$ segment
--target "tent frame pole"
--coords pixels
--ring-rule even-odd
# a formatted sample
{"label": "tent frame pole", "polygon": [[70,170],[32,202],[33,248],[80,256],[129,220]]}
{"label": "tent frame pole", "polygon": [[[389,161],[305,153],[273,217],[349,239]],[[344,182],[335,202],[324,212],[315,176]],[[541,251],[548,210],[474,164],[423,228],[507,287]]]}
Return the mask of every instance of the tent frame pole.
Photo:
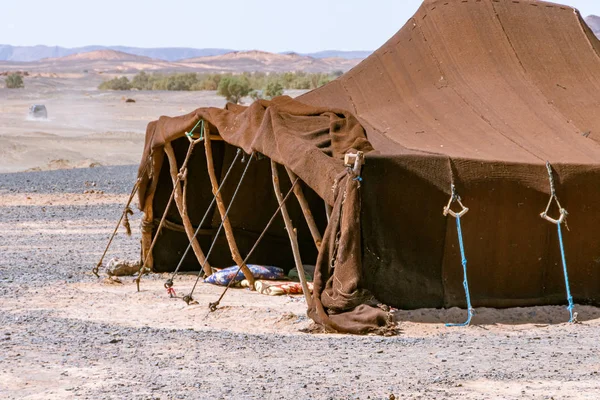
{"label": "tent frame pole", "polygon": [[[318,251],[320,249],[322,241],[322,236],[319,230],[315,221],[308,202],[305,197],[302,189],[301,185],[294,186],[294,193],[299,203],[307,224],[311,233],[314,242]],[[286,165],[285,168],[289,177],[292,182],[299,177],[288,167]]]}
{"label": "tent frame pole", "polygon": [[240,268],[245,277],[249,282],[250,289],[254,291],[254,284],[255,280],[253,274],[247,266],[240,254],[229,218],[226,214],[226,208],[219,190],[219,184],[215,173],[212,149],[210,130],[207,123],[204,126],[204,142],[207,165],[208,173],[210,180],[213,194],[216,199],[217,208],[221,217],[228,245],[231,253],[232,259]]}
{"label": "tent frame pole", "polygon": [[[173,183],[175,192],[174,197],[177,208],[179,211],[186,234],[192,244],[192,248],[200,265],[204,265],[204,270],[205,274],[209,275],[212,273],[212,269],[205,256],[201,248],[197,239],[194,235],[195,231],[191,222],[187,209],[186,193],[187,179],[187,162],[182,168],[180,173],[179,171],[174,150],[170,142],[166,142],[164,148],[164,150],[168,158],[171,178]],[[184,188],[183,192],[179,182],[184,181]]]}
{"label": "tent frame pole", "polygon": [[[281,192],[278,169],[275,161],[271,160],[271,167],[274,191],[277,198],[278,203],[281,208],[281,212],[290,241],[295,263],[299,276],[304,295],[308,306],[310,307],[311,303],[311,297],[306,279],[305,273],[302,262],[297,237],[297,232],[293,225],[286,206],[283,200],[283,196]],[[297,176],[292,182],[296,181],[298,178]]]}

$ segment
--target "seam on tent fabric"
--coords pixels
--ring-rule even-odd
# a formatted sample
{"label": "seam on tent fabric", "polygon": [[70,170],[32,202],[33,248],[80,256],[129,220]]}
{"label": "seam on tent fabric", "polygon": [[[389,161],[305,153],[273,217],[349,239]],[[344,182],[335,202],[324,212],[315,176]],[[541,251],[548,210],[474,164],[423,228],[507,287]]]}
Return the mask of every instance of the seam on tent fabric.
{"label": "seam on tent fabric", "polygon": [[508,34],[493,2],[492,3],[492,7],[494,11],[496,18],[502,29],[502,31],[508,42],[513,53],[517,59],[524,73],[524,76],[529,83],[535,88],[540,96],[546,100],[546,104],[557,114],[561,116],[563,120],[567,122],[567,124],[573,126],[576,130],[581,132],[581,129],[576,125],[559,110],[554,104],[543,92],[533,80],[525,67],[522,62]]}
{"label": "seam on tent fabric", "polygon": [[[474,106],[468,102],[466,98],[458,92],[447,77],[445,78],[448,83],[448,87],[470,108],[472,112],[482,120],[495,131],[495,132],[511,142],[518,147],[522,149],[526,152],[545,163],[546,160],[543,159],[511,138],[500,131],[495,127],[492,124],[487,118],[475,110]],[[445,76],[440,63],[433,51],[431,47],[421,26],[417,24],[417,27],[424,40],[432,58],[433,58],[441,75]]]}

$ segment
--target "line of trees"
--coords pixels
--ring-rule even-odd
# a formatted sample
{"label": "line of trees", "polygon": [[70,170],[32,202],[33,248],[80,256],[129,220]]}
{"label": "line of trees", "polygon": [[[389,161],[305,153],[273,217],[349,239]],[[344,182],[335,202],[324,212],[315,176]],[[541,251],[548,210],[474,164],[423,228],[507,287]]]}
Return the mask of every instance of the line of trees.
{"label": "line of trees", "polygon": [[237,74],[226,73],[222,74],[175,73],[171,74],[148,74],[143,71],[134,76],[131,80],[124,76],[114,78],[99,85],[99,90],[152,90],[185,91],[214,90],[231,102],[238,103],[244,96],[250,96],[254,99],[263,98],[269,99],[282,94],[284,90],[293,89],[313,89],[319,87],[340,76],[343,72],[338,70],[331,73],[308,73],[302,72],[268,73],[260,72]]}

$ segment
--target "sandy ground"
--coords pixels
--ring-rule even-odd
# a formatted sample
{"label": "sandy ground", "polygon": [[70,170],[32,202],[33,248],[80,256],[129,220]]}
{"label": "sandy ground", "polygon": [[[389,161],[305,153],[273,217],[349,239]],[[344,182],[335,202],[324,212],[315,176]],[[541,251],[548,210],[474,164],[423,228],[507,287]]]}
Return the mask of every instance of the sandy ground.
{"label": "sandy ground", "polygon": [[[137,164],[141,157],[145,132],[147,124],[163,115],[173,116],[185,114],[199,107],[224,107],[225,99],[210,91],[191,92],[128,91],[124,92],[100,91],[96,89],[103,77],[95,75],[81,75],[67,79],[47,77],[26,78],[26,89],[0,89],[0,172],[15,172],[29,170],[40,170],[107,165]],[[48,120],[32,119],[28,117],[29,107],[34,104],[45,104],[48,111]],[[134,99],[136,103],[125,103],[126,98]],[[298,95],[295,90],[290,95]]]}
{"label": "sandy ground", "polygon": [[[90,271],[101,255],[135,178],[136,165],[131,165],[0,174],[0,393],[2,399],[415,399],[445,398],[490,399],[596,399],[600,394],[600,309],[577,305],[580,324],[567,324],[568,314],[564,307],[537,307],[502,310],[478,309],[472,327],[448,328],[443,323],[461,321],[466,317],[464,309],[396,311],[399,333],[394,337],[328,335],[304,333],[310,324],[302,296],[267,297],[241,289],[230,290],[215,313],[208,312],[208,303],[216,300],[223,289],[201,282],[193,294],[199,304],[188,306],[180,299],[167,297],[163,284],[168,275],[147,275],[138,293],[131,278],[121,278],[121,284],[95,278]],[[97,160],[122,148],[112,164],[128,164],[139,154],[144,124],[161,113],[174,114],[191,110],[195,94],[132,94],[139,102],[131,106],[121,102],[119,94],[92,93],[86,101],[83,87],[71,87],[79,115],[90,113],[104,130],[65,124],[59,118],[71,115],[67,109],[69,93],[51,88],[47,104],[52,117],[44,131],[50,144],[60,140],[50,156],[69,160],[69,166],[83,160]],[[49,169],[46,153],[28,153],[39,144],[29,122],[16,116],[40,95],[32,92],[0,93],[0,108],[13,111],[0,114],[0,168],[4,171],[21,171],[32,168]],[[120,231],[108,256],[136,260],[139,256],[139,212],[132,217],[133,238]],[[187,275],[175,279],[175,289],[180,296],[190,292],[196,277]],[[8,143],[17,143],[25,149],[16,156],[5,150]],[[156,104],[146,105],[157,95]]]}

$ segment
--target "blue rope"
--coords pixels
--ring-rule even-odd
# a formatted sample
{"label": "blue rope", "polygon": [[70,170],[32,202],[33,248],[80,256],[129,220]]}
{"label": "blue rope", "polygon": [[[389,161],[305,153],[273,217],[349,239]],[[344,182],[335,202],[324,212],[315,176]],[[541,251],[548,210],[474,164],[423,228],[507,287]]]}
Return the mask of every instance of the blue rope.
{"label": "blue rope", "polygon": [[192,138],[195,130],[199,125],[201,125],[201,129],[200,138],[204,137],[203,136],[204,128],[204,123],[203,119],[200,119],[196,124],[190,131],[191,132],[185,132],[185,135],[188,137]]}
{"label": "blue rope", "polygon": [[557,224],[561,255],[566,288],[568,304],[569,304],[567,308],[570,314],[570,318],[569,322],[572,323],[574,322],[574,316],[573,312],[574,308],[573,298],[571,293],[568,274],[565,254],[562,234],[561,223]]}
{"label": "blue rope", "polygon": [[467,274],[467,260],[465,255],[463,239],[461,225],[460,220],[460,216],[457,215],[456,218],[457,231],[458,237],[461,256],[461,260],[463,268],[463,272],[464,276],[463,284],[465,291],[467,303],[468,312],[468,316],[467,320],[463,323],[456,324],[450,323],[444,324],[448,327],[457,327],[468,326],[470,323],[474,312],[471,303],[468,281]]}

